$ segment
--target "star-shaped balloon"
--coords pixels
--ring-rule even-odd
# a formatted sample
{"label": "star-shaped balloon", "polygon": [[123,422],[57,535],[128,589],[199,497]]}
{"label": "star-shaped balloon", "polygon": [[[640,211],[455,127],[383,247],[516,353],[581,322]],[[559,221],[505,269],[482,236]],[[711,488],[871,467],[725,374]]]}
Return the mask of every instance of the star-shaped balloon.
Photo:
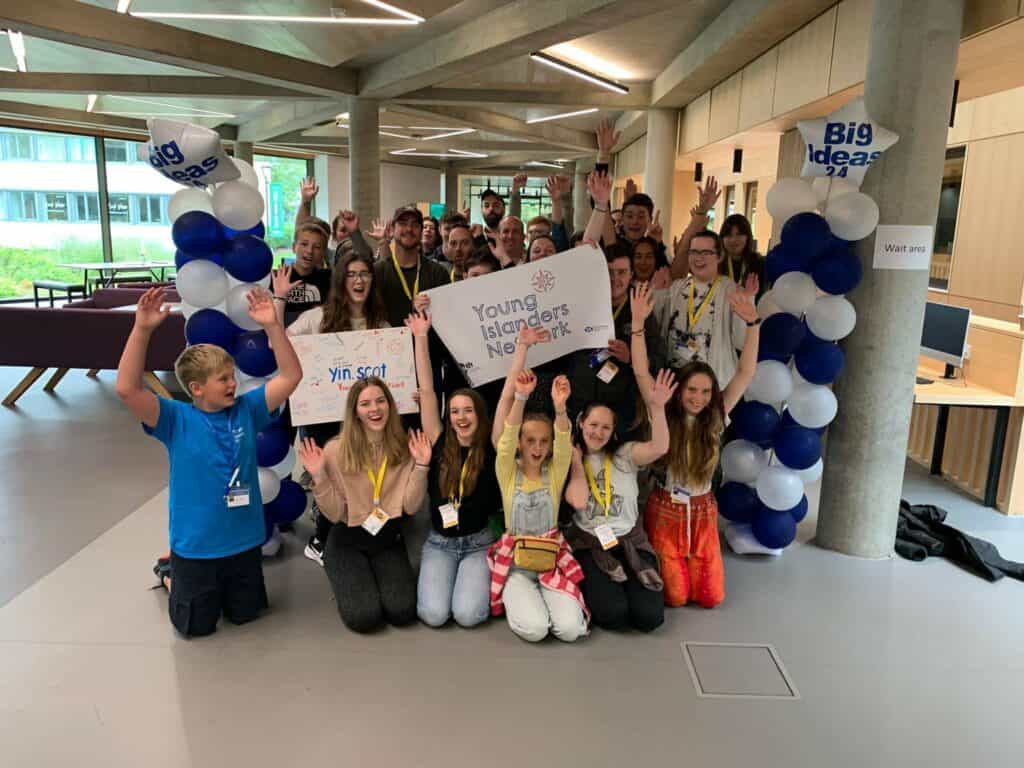
{"label": "star-shaped balloon", "polygon": [[874,122],[867,114],[863,98],[858,98],[826,117],[798,122],[798,129],[806,144],[806,151],[801,177],[831,177],[846,180],[859,187],[869,166],[887,149],[899,140],[898,134]]}

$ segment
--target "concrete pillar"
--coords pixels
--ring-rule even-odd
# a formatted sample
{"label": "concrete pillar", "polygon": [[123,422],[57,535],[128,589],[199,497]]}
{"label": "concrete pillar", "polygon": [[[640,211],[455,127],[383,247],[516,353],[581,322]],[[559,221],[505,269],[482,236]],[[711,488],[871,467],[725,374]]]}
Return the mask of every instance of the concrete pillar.
{"label": "concrete pillar", "polygon": [[[560,175],[566,176],[573,182],[574,186],[568,201],[567,206],[563,200],[563,222],[568,229],[574,225],[575,200],[575,186],[577,178],[577,163],[574,161],[563,164],[563,169]],[[573,232],[569,231],[570,237]]]}
{"label": "concrete pillar", "polygon": [[[844,343],[846,366],[835,387],[840,413],[829,431],[816,542],[823,547],[859,557],[880,558],[892,555],[902,488],[919,345],[928,284],[928,270],[873,270],[874,235],[858,243],[855,249],[864,266],[864,282],[848,296],[857,309],[858,327]],[[935,226],[953,84],[965,0],[873,0],[865,92],[867,112],[878,122],[900,134],[900,140],[869,169],[861,190],[878,202],[882,224]]]}
{"label": "concrete pillar", "polygon": [[461,210],[462,203],[459,192],[459,178],[458,171],[455,166],[454,162],[449,161],[443,164],[444,184],[444,203],[448,211]]}
{"label": "concrete pillar", "polygon": [[254,150],[252,142],[248,142],[236,141],[234,145],[234,157],[240,160],[242,160],[252,165]]}
{"label": "concrete pillar", "polygon": [[580,165],[578,162],[574,179],[573,198],[573,216],[572,227],[573,231],[584,231],[589,220],[591,212],[590,200],[587,188],[587,178],[590,171],[579,171]]}
{"label": "concrete pillar", "polygon": [[375,100],[352,97],[350,101],[349,136],[349,177],[350,197],[352,208],[364,222],[370,222],[375,218],[380,216],[381,186],[379,147],[379,102]]}
{"label": "concrete pillar", "polygon": [[679,111],[674,109],[652,109],[647,111],[648,123],[646,142],[644,186],[644,192],[653,199],[656,209],[660,211],[660,221],[665,233],[672,233],[672,217],[677,130]]}
{"label": "concrete pillar", "polygon": [[[776,179],[793,178],[800,177],[806,151],[806,145],[797,129],[793,128],[783,134],[780,139],[779,147]],[[783,221],[772,218],[771,242],[761,249],[761,253],[767,253],[768,248],[780,242]],[[768,216],[767,206],[764,202],[770,188],[758,191],[761,198],[759,216],[764,215]],[[724,192],[719,202],[724,212]],[[724,217],[719,217],[718,222],[724,221]]]}

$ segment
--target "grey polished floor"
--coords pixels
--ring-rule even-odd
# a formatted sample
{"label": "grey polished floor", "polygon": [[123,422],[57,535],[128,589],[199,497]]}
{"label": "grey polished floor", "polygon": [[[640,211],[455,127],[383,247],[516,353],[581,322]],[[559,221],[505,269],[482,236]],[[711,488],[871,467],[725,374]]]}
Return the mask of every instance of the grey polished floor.
{"label": "grey polished floor", "polygon": [[[212,638],[183,641],[168,627],[164,594],[149,590],[148,567],[167,539],[162,451],[117,414],[110,380],[69,387],[58,404],[43,395],[25,397],[21,414],[0,414],[5,456],[3,471],[5,555],[36,566],[37,578],[3,576],[0,586],[14,596],[0,611],[0,766],[261,766],[312,765],[518,766],[529,765],[614,766],[628,764],[744,766],[1020,766],[1024,747],[1019,705],[1024,687],[1022,584],[1009,579],[991,585],[945,562],[863,561],[835,555],[805,543],[813,533],[813,514],[801,527],[801,540],[777,559],[726,557],[728,600],[716,610],[670,610],[665,626],[650,636],[596,632],[575,646],[522,643],[499,620],[474,631],[417,627],[358,637],[341,626],[322,571],[301,556],[303,528],[266,569],[273,610],[247,627],[223,626]],[[681,641],[770,644],[774,646],[802,697],[798,701],[698,698],[680,650]],[[1024,520],[1006,520],[910,467],[906,494],[914,501],[932,500],[950,509],[954,523],[998,543],[1006,557],[1024,559]],[[130,499],[145,489],[133,476],[152,476],[155,487],[141,502]],[[99,456],[108,440],[122,442],[116,462]],[[63,431],[91,432],[93,440],[62,439]],[[33,514],[47,524],[19,534]]]}

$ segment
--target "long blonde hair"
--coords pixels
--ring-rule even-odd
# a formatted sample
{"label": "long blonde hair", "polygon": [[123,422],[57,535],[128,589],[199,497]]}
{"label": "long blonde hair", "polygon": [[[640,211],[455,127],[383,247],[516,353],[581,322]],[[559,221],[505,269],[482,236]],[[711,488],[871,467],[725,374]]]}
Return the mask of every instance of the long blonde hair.
{"label": "long blonde hair", "polygon": [[339,439],[339,456],[340,468],[345,472],[359,472],[369,469],[376,469],[371,445],[362,423],[357,415],[357,403],[362,392],[369,387],[374,386],[380,388],[388,402],[389,414],[384,433],[383,451],[388,461],[389,468],[396,468],[408,460],[409,455],[406,431],[402,427],[395,400],[386,384],[379,377],[368,377],[357,382],[350,390],[346,404],[344,423]]}
{"label": "long blonde hair", "polygon": [[[694,361],[673,372],[680,385],[675,395],[666,406],[666,417],[671,437],[669,450],[662,462],[671,473],[674,481],[693,487],[703,487],[711,482],[719,460],[721,435],[724,430],[724,400],[716,377],[712,368],[704,362]],[[682,397],[689,380],[695,375],[706,375],[712,383],[712,393],[710,403],[698,414],[689,420],[682,402]]]}

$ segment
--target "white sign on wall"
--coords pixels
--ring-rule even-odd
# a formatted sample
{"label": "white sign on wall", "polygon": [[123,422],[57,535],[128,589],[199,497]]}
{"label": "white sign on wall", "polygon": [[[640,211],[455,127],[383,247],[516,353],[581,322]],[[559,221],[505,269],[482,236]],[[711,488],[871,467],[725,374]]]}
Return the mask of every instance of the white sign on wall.
{"label": "white sign on wall", "polygon": [[426,291],[430,297],[433,326],[459,365],[470,384],[476,386],[505,377],[521,326],[542,327],[551,331],[552,342],[530,347],[526,364],[535,366],[580,349],[605,347],[614,335],[607,264],[603,252],[594,246],[582,246],[541,260]]}
{"label": "white sign on wall", "polygon": [[298,426],[329,422],[343,421],[348,394],[357,381],[372,376],[380,377],[388,386],[401,413],[416,413],[419,409],[412,397],[417,387],[411,334],[407,328],[384,329],[294,336],[290,339],[302,365],[303,378],[290,399],[292,425]]}
{"label": "white sign on wall", "polygon": [[928,270],[930,266],[934,239],[934,228],[930,226],[914,225],[878,225],[875,234],[874,269]]}

